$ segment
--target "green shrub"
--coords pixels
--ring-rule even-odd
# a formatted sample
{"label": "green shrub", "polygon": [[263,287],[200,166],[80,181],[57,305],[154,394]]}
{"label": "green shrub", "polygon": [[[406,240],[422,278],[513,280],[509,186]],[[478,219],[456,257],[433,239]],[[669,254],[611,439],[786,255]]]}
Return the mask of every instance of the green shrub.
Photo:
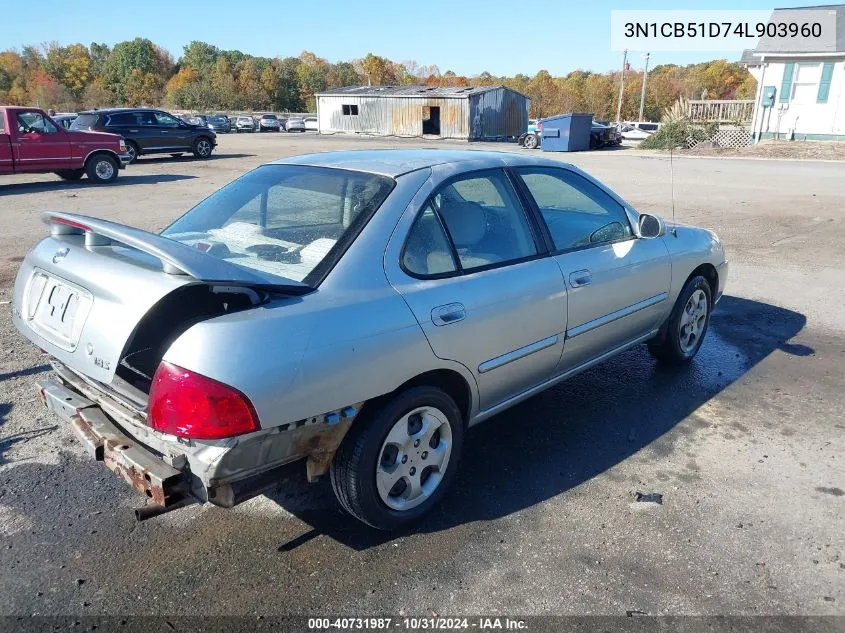
{"label": "green shrub", "polygon": [[665,149],[686,148],[688,137],[700,142],[707,140],[713,136],[717,130],[717,124],[700,124],[692,123],[686,120],[676,120],[662,124],[658,130],[639,145],[644,149]]}

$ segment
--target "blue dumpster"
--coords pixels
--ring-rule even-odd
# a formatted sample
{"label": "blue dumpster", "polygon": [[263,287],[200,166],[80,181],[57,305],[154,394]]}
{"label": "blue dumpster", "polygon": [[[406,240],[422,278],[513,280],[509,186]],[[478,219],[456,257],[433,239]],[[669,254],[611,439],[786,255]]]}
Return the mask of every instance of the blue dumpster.
{"label": "blue dumpster", "polygon": [[590,138],[592,123],[592,114],[586,113],[568,113],[542,119],[542,132],[541,147],[543,151],[548,152],[558,151],[565,152],[589,150],[590,144]]}

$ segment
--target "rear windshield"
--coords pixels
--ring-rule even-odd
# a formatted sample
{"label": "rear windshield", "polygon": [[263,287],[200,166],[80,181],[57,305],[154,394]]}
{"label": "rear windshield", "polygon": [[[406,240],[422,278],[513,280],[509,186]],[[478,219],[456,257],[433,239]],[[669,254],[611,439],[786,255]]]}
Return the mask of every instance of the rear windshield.
{"label": "rear windshield", "polygon": [[263,119],[276,120],[276,116],[274,115],[263,115],[262,117]]}
{"label": "rear windshield", "polygon": [[99,117],[95,114],[81,114],[75,118],[71,124],[70,129],[77,130],[90,130],[95,126]]}
{"label": "rear windshield", "polygon": [[372,174],[325,168],[289,165],[266,165],[252,171],[223,188],[192,209],[163,231],[162,235],[241,266],[311,284],[320,278],[344,251],[383,202],[395,184],[392,179]]}

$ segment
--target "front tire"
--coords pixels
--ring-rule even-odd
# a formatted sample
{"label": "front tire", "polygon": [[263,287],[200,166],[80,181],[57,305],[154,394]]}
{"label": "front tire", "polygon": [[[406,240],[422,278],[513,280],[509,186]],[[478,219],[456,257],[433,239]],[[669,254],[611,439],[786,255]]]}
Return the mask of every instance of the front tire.
{"label": "front tire", "polygon": [[118,175],[118,164],[116,159],[110,155],[106,154],[98,154],[93,156],[88,160],[85,170],[89,179],[99,184],[108,184],[114,182]]}
{"label": "front tire", "polygon": [[126,141],[126,152],[129,156],[128,164],[132,164],[136,162],[140,154],[138,146],[134,142],[130,141]]}
{"label": "front tire", "polygon": [[523,143],[523,147],[527,149],[536,149],[538,146],[538,137],[534,134],[530,134],[525,137]]}
{"label": "front tire", "polygon": [[689,280],[681,292],[671,314],[665,325],[665,330],[662,337],[648,344],[648,348],[653,357],[664,364],[678,366],[689,363],[699,351],[708,328],[712,305],[712,291],[708,282],[703,276],[698,275]]}
{"label": "front tire", "polygon": [[409,389],[389,399],[376,409],[366,411],[353,424],[332,462],[330,472],[332,487],[341,506],[357,519],[379,530],[393,530],[415,521],[430,511],[442,498],[454,478],[461,452],[464,430],[462,416],[453,398],[436,387],[422,386]]}
{"label": "front tire", "polygon": [[213,146],[211,142],[208,138],[203,136],[196,139],[193,145],[193,153],[196,158],[202,159],[206,159],[210,157],[213,149]]}

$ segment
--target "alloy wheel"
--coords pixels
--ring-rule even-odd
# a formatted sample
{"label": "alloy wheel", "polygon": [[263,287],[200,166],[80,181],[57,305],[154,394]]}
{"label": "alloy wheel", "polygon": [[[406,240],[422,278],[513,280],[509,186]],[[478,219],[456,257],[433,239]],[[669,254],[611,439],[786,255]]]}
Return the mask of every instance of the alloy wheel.
{"label": "alloy wheel", "polygon": [[700,341],[705,329],[708,311],[708,300],[703,290],[697,289],[689,298],[684,308],[679,321],[679,341],[681,349],[685,354],[690,354],[695,350]]}
{"label": "alloy wheel", "polygon": [[376,469],[376,483],[379,497],[392,510],[403,511],[416,507],[428,499],[439,486],[448,467],[452,448],[452,430],[447,415],[437,408],[425,406],[414,409],[396,421],[382,444]]}

